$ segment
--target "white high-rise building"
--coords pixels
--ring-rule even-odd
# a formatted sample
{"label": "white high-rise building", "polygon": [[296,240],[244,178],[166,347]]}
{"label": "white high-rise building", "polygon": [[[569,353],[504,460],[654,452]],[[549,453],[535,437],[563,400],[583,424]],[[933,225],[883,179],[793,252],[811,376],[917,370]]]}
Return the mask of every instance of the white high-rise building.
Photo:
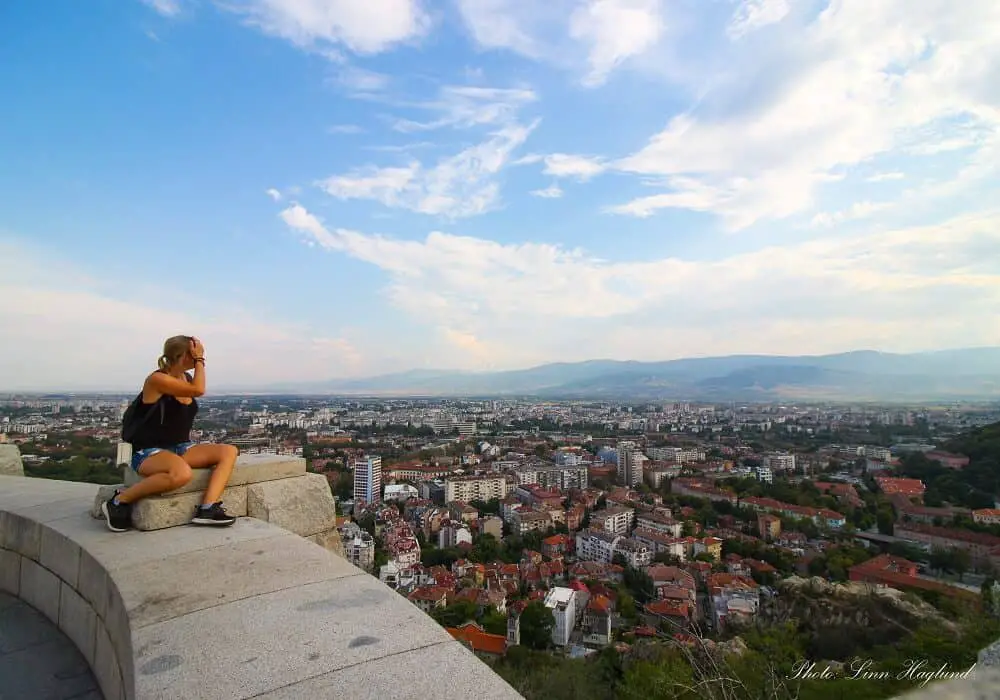
{"label": "white high-rise building", "polygon": [[634,487],[641,483],[643,478],[643,462],[647,460],[635,443],[630,441],[623,441],[618,444],[617,451],[617,471],[620,481],[627,486]]}
{"label": "white high-rise building", "polygon": [[366,503],[371,504],[380,502],[382,493],[382,465],[380,456],[367,455],[354,460],[353,466],[354,474],[354,498],[355,502],[362,500]]}

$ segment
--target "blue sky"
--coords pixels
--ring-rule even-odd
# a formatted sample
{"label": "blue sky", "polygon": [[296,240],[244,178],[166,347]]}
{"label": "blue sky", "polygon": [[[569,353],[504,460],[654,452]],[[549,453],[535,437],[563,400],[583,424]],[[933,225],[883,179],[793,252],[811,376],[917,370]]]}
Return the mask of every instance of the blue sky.
{"label": "blue sky", "polygon": [[899,351],[1000,344],[1000,6],[992,0],[964,0],[962,13],[938,0],[418,0],[63,0],[51,3],[6,3],[0,10],[0,83],[5,107],[0,126],[0,326],[5,328],[0,388],[131,387],[149,370],[166,336],[188,332],[204,337],[215,382],[229,385],[367,375],[419,367],[497,369],[601,357],[650,360],[744,352],[807,354],[866,348]]}

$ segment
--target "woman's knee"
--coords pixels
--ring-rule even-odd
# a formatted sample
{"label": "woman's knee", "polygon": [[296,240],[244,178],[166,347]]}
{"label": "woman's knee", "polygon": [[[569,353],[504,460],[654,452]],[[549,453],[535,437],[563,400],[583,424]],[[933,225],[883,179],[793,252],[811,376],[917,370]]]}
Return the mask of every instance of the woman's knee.
{"label": "woman's knee", "polygon": [[239,455],[239,449],[237,446],[229,444],[223,444],[219,446],[222,450],[223,460],[231,460],[235,461]]}
{"label": "woman's knee", "polygon": [[182,462],[171,466],[169,473],[172,485],[171,488],[176,489],[184,486],[190,482],[192,477],[192,468],[187,464]]}

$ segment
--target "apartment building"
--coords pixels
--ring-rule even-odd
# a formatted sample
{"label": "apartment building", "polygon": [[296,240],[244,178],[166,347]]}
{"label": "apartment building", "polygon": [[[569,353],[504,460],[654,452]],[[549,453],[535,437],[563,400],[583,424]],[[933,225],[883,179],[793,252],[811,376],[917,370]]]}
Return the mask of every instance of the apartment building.
{"label": "apartment building", "polygon": [[643,481],[643,465],[647,458],[642,453],[635,442],[629,441],[623,441],[618,444],[617,451],[617,472],[619,480],[627,486],[634,487]]}
{"label": "apartment building", "polygon": [[555,587],[548,591],[544,599],[544,605],[552,611],[555,622],[552,632],[552,641],[557,646],[567,646],[571,635],[577,623],[577,607],[578,592],[571,588]]}
{"label": "apartment building", "polygon": [[634,509],[621,506],[616,506],[593,512],[591,518],[591,526],[598,528],[612,534],[623,535],[627,534],[633,524],[635,513]]}
{"label": "apartment building", "polygon": [[623,537],[603,531],[591,530],[577,532],[576,539],[576,553],[578,560],[610,563],[613,559],[616,546]]}
{"label": "apartment building", "polygon": [[581,463],[571,464],[531,463],[517,466],[513,471],[519,485],[536,484],[544,488],[566,490],[574,488],[585,489],[589,484],[589,475],[587,466]]}
{"label": "apartment building", "polygon": [[487,501],[494,499],[505,499],[509,493],[509,487],[506,477],[497,475],[495,476],[472,476],[452,477],[445,479],[444,486],[445,502],[458,501],[469,502],[474,500]]}
{"label": "apartment building", "polygon": [[353,496],[356,503],[360,501],[369,504],[375,504],[381,502],[382,492],[382,462],[380,456],[372,455],[366,455],[353,460],[352,467],[354,474],[354,485]]}
{"label": "apartment building", "polygon": [[771,472],[789,472],[794,471],[796,464],[794,454],[782,453],[772,453],[764,456],[763,461],[763,465],[771,470]]}

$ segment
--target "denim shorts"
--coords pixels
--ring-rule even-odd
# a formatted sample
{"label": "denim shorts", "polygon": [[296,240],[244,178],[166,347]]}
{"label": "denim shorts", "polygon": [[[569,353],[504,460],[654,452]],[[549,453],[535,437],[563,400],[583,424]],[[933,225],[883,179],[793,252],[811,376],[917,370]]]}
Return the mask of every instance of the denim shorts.
{"label": "denim shorts", "polygon": [[147,458],[161,451],[169,451],[179,456],[182,455],[189,449],[198,443],[189,441],[166,447],[156,447],[146,448],[134,453],[132,457],[130,465],[134,472],[138,472],[142,462]]}

